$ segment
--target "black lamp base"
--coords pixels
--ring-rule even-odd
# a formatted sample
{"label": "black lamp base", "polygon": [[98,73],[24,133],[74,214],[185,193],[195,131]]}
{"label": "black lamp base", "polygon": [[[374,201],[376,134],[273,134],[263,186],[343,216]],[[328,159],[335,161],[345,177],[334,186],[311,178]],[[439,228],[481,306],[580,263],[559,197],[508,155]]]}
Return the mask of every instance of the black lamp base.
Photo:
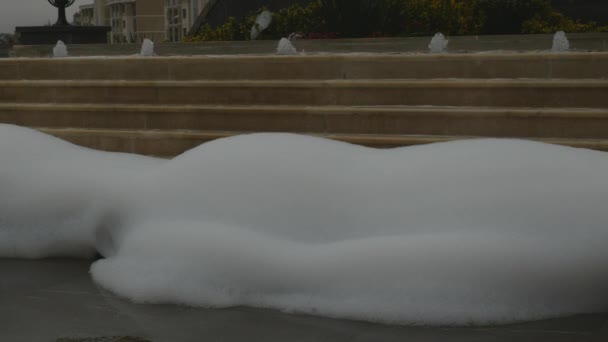
{"label": "black lamp base", "polygon": [[108,26],[35,26],[31,27],[16,27],[15,31],[18,37],[18,44],[23,45],[54,45],[60,40],[67,44],[107,44],[108,40],[108,33],[112,28]]}

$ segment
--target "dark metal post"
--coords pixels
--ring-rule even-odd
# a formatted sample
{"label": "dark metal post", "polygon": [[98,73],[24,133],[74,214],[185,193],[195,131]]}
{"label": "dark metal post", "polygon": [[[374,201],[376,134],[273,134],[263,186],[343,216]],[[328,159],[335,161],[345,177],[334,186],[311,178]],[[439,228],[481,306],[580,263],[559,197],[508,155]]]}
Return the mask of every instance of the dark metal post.
{"label": "dark metal post", "polygon": [[65,9],[73,4],[75,0],[48,0],[49,3],[54,6],[58,8],[58,17],[57,22],[53,25],[56,26],[69,26],[69,24],[66,18],[66,14]]}

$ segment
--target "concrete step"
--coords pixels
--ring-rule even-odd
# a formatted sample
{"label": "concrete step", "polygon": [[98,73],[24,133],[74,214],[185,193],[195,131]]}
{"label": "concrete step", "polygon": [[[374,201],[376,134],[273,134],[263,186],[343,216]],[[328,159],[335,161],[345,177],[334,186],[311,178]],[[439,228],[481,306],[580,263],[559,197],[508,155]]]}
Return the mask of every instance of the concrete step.
{"label": "concrete step", "polygon": [[101,129],[160,130],[232,131],[247,132],[291,132],[328,134],[335,133],[350,134],[467,135],[471,136],[561,138],[608,138],[608,108],[597,109],[581,108],[496,108],[462,107],[394,106],[230,106],[126,105],[56,104],[0,103],[0,122],[28,126],[55,128],[63,127]]}
{"label": "concrete step", "polygon": [[16,81],[0,81],[0,102],[11,103],[60,103],[157,104],[276,105],[313,105],[317,106],[334,105],[350,106],[365,105],[426,105],[451,106],[542,107],[573,107],[608,108],[608,80],[579,79],[575,80],[497,79],[484,80],[466,79],[408,80],[321,80],[207,81]]}
{"label": "concrete step", "polygon": [[537,53],[428,54],[366,54],[287,56],[229,56],[163,57],[141,58],[132,57],[96,58],[66,58],[12,59],[0,60],[0,80],[19,80],[23,79],[40,80],[178,80],[228,80],[239,79],[262,80],[293,79],[370,79],[487,78],[608,78],[608,52],[584,53]]}
{"label": "concrete step", "polygon": [[[43,132],[58,137],[79,145],[99,150],[132,153],[164,157],[173,157],[201,144],[216,139],[242,134],[244,132],[226,132],[166,131],[134,130],[108,130],[53,128],[37,128]],[[476,138],[469,136],[442,136],[420,135],[377,135],[355,134],[311,134],[313,135],[354,144],[378,148],[390,148],[417,145],[461,139]],[[575,147],[592,149],[604,151],[608,151],[608,139],[531,139],[550,143]]]}

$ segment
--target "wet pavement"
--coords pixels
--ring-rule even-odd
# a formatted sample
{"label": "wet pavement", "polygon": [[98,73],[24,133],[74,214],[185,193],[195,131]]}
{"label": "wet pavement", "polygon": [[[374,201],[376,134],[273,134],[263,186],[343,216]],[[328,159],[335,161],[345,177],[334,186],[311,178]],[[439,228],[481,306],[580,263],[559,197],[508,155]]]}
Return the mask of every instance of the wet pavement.
{"label": "wet pavement", "polygon": [[483,341],[550,341],[554,342],[569,341],[608,341],[608,315],[588,315],[495,327],[455,328],[434,328],[393,326],[281,313],[276,311],[245,308],[217,309],[199,309],[170,305],[138,305],[112,295],[96,286],[92,281],[88,272],[91,261],[73,260],[50,260],[32,261],[0,259],[0,342],[136,342],[262,341],[266,342],[281,341],[329,341],[333,342],[394,341],[426,342]]}

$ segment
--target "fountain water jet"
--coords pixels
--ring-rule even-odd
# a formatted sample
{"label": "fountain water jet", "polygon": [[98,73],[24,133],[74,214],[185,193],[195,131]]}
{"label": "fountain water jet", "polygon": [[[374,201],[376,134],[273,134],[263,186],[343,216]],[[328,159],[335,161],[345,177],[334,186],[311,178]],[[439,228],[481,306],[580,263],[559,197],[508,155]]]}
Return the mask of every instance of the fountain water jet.
{"label": "fountain water jet", "polygon": [[140,56],[147,56],[145,57],[155,56],[154,47],[154,43],[149,39],[144,39],[140,53]]}
{"label": "fountain water jet", "polygon": [[56,58],[61,58],[70,56],[68,54],[67,48],[63,41],[59,40],[56,45],[53,49],[53,57]]}
{"label": "fountain water jet", "polygon": [[441,53],[446,52],[448,43],[449,42],[442,33],[436,33],[434,37],[432,39],[428,47],[429,47],[431,53]]}
{"label": "fountain water jet", "polygon": [[290,39],[286,38],[282,38],[279,42],[277,49],[277,54],[282,55],[293,55],[297,54],[297,50],[293,44],[292,43]]}
{"label": "fountain water jet", "polygon": [[271,24],[272,20],[272,13],[266,10],[261,13],[256,19],[256,21],[254,25],[251,29],[250,37],[252,41],[253,40],[257,39],[257,38],[261,32],[265,30]]}
{"label": "fountain water jet", "polygon": [[570,48],[569,40],[568,40],[564,31],[560,31],[556,32],[553,39],[552,52],[564,52],[569,50]]}

